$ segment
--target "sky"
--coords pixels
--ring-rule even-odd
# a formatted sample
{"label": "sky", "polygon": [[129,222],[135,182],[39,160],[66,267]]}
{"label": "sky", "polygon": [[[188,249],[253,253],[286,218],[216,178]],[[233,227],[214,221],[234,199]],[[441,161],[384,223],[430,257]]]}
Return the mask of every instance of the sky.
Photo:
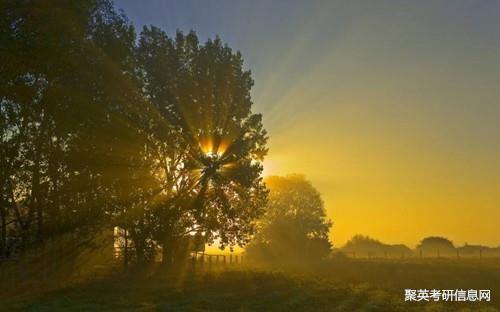
{"label": "sky", "polygon": [[403,243],[413,247],[427,235],[445,236],[458,245],[466,243],[500,246],[500,1],[380,1],[216,0],[117,0],[116,4],[138,28],[153,24],[173,35],[177,29],[184,31],[195,30],[203,42],[218,35],[235,50],[241,51],[247,68],[251,70],[255,83],[252,93],[255,112],[263,113],[264,125],[269,133],[269,154],[264,162],[266,175],[304,174],[322,194],[329,217],[334,223],[330,236],[335,246],[340,246],[355,234],[369,235],[387,243]]}

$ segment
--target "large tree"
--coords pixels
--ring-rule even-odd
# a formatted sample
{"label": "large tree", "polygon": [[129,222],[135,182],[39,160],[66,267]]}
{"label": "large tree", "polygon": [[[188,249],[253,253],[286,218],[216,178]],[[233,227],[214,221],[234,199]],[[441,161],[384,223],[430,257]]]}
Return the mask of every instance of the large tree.
{"label": "large tree", "polygon": [[261,214],[266,194],[262,178],[262,160],[267,151],[265,144],[267,139],[260,115],[252,113],[250,91],[253,84],[249,71],[244,71],[240,52],[235,53],[218,38],[200,45],[194,32],[185,35],[178,31],[175,38],[170,38],[157,27],[144,28],[140,37],[137,55],[140,66],[139,74],[144,84],[145,95],[150,103],[151,118],[148,123],[149,157],[155,165],[154,170],[162,183],[162,191],[151,208],[154,217],[153,236],[163,248],[164,262],[171,262],[177,244],[188,234],[201,234],[208,243],[218,239],[221,247],[245,244],[253,230],[253,220]]}
{"label": "large tree", "polygon": [[[116,173],[132,167],[128,158],[123,157],[122,151],[139,150],[141,136],[131,122],[136,119],[133,104],[140,93],[133,83],[133,62],[134,30],[124,16],[116,13],[111,2],[106,0],[84,1],[8,1],[1,2],[0,68],[1,152],[2,161],[0,175],[1,249],[5,251],[7,231],[14,237],[21,237],[24,248],[33,243],[41,243],[46,239],[66,233],[90,233],[108,220],[112,210],[110,191],[117,183],[126,184],[125,175],[117,177]],[[118,166],[121,170],[110,170]]]}
{"label": "large tree", "polygon": [[253,220],[261,214],[266,192],[261,176],[267,138],[260,115],[252,113],[251,89],[253,82],[249,71],[244,70],[241,54],[233,51],[218,38],[200,44],[194,32],[185,35],[179,32],[173,39],[156,27],[144,28],[139,38],[125,16],[116,12],[110,0],[69,1],[6,1],[0,2],[0,112],[1,163],[0,170],[0,254],[6,253],[7,237],[21,237],[23,250],[34,244],[42,245],[45,240],[69,233],[71,237],[98,232],[102,228],[121,227],[130,239],[138,263],[151,259],[158,245],[163,247],[165,262],[170,262],[180,243],[195,234],[207,243],[218,239],[221,246],[244,245],[253,230]]}

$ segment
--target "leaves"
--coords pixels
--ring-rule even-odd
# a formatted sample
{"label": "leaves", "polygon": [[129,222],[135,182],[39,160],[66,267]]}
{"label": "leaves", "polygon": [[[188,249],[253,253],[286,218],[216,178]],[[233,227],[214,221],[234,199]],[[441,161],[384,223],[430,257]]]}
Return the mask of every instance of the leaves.
{"label": "leaves", "polygon": [[267,138],[260,115],[252,114],[250,90],[253,84],[250,73],[244,69],[241,53],[234,53],[219,37],[201,44],[193,31],[187,34],[179,32],[171,39],[159,28],[145,26],[137,39],[135,30],[124,15],[116,12],[110,0],[49,3],[35,0],[26,2],[4,1],[1,8],[0,58],[5,61],[0,66],[0,125],[2,161],[0,174],[1,252],[5,251],[7,235],[19,237],[24,248],[64,233],[92,234],[98,228],[119,226],[129,238],[139,261],[148,257],[147,252],[158,245],[174,250],[173,241],[183,241],[182,236],[199,233],[208,243],[219,237],[222,246],[244,244],[253,230],[253,220],[261,214],[267,195],[261,176]]}
{"label": "leaves", "polygon": [[316,261],[327,255],[330,251],[329,230],[332,225],[331,221],[327,219],[324,205],[319,192],[301,175],[292,175],[284,177],[267,177],[266,183],[270,190],[266,213],[259,221],[259,229],[247,251],[250,256],[257,260],[269,262],[277,261],[285,263],[290,262],[306,264],[312,261]]}

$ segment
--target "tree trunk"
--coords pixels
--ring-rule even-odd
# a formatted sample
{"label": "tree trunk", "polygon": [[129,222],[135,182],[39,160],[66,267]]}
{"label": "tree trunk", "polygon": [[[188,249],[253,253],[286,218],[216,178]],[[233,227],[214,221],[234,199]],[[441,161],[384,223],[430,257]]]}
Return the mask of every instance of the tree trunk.
{"label": "tree trunk", "polygon": [[123,252],[124,252],[123,256],[124,264],[124,270],[126,271],[128,270],[129,258],[128,238],[128,232],[125,228],[124,231],[124,248]]}
{"label": "tree trunk", "polygon": [[35,162],[33,167],[32,186],[32,208],[36,214],[37,236],[37,240],[42,241],[42,227],[43,223],[42,208],[40,202],[40,159],[38,151],[35,151],[36,155],[35,156]]}
{"label": "tree trunk", "polygon": [[165,268],[171,267],[172,263],[173,263],[174,255],[173,248],[172,239],[168,238],[170,239],[166,239],[162,246],[162,266]]}
{"label": "tree trunk", "polygon": [[139,223],[138,228],[139,229],[131,229],[130,234],[134,244],[136,257],[136,263],[138,268],[144,267],[145,263],[146,263],[145,244],[145,238],[143,233],[144,229],[144,221],[142,217]]}
{"label": "tree trunk", "polygon": [[2,197],[0,193],[0,215],[1,221],[0,242],[0,258],[2,258],[6,256],[7,248],[7,228],[6,220],[7,216],[6,213],[6,209],[4,205],[3,196]]}
{"label": "tree trunk", "polygon": [[51,141],[50,146],[51,153],[48,165],[48,173],[51,183],[51,189],[47,188],[47,194],[45,194],[45,198],[50,199],[50,205],[46,205],[46,219],[50,219],[50,221],[45,223],[51,224],[50,229],[44,228],[47,237],[52,237],[59,233],[62,226],[61,221],[61,214],[59,202],[60,195],[59,192],[59,174],[58,169],[60,162],[60,156],[58,148],[58,143]]}
{"label": "tree trunk", "polygon": [[[2,157],[0,168],[0,219],[1,217],[0,223],[1,227],[0,234],[0,258],[5,257],[7,253],[7,203],[8,205],[7,198],[7,174],[6,157]],[[2,145],[2,150],[1,151],[2,155],[6,155]]]}
{"label": "tree trunk", "polygon": [[138,242],[135,242],[135,247],[137,263],[138,267],[143,267],[145,264],[145,252],[143,244]]}

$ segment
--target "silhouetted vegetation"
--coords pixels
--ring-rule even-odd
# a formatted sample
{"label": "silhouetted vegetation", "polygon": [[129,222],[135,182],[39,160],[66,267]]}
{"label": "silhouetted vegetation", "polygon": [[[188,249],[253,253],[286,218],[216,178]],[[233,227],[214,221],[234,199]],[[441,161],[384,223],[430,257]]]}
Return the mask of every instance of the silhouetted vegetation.
{"label": "silhouetted vegetation", "polygon": [[331,244],[328,237],[330,228],[332,224],[326,217],[325,209],[319,192],[301,175],[292,175],[284,177],[273,176],[266,179],[266,184],[270,190],[267,208],[265,214],[259,221],[258,230],[253,240],[246,250],[250,259],[260,262],[277,265],[284,265],[305,266],[310,265],[312,261],[317,261],[329,255]]}
{"label": "silhouetted vegetation", "polygon": [[455,247],[449,239],[438,236],[432,236],[424,238],[414,249],[402,244],[387,244],[371,237],[358,234],[354,236],[342,247],[333,251],[335,255],[342,255],[354,258],[404,258],[408,257],[419,258],[473,258],[478,259],[485,258],[500,257],[500,247],[495,248],[479,245],[470,245],[465,242],[465,246]]}
{"label": "silhouetted vegetation", "polygon": [[496,247],[494,248],[486,246],[480,245],[470,245],[466,243],[464,244],[466,245],[459,247],[455,248],[458,250],[458,255],[461,257],[472,257],[477,258],[478,256],[481,257],[500,257],[500,247]]}
{"label": "silhouetted vegetation", "polygon": [[442,255],[454,255],[456,252],[455,247],[451,241],[443,237],[435,236],[430,236],[432,237],[427,237],[423,239],[417,247],[418,251],[423,253]]}
{"label": "silhouetted vegetation", "polygon": [[354,257],[399,257],[412,256],[413,252],[410,248],[402,244],[398,244],[392,245],[383,243],[378,240],[371,238],[368,236],[359,235],[355,235],[340,249],[342,252],[350,254]]}
{"label": "silhouetted vegetation", "polygon": [[69,2],[9,1],[1,3],[0,72],[0,135],[1,139],[0,204],[0,257],[12,257],[23,254],[30,249],[67,236],[77,244],[102,232],[112,236],[114,227],[122,237],[124,261],[142,264],[154,258],[158,247],[163,248],[163,261],[168,264],[179,254],[191,250],[180,246],[191,236],[204,243],[217,239],[221,246],[245,245],[254,227],[253,220],[260,216],[266,199],[266,192],[261,175],[267,137],[259,115],[252,113],[250,92],[253,82],[249,71],[244,70],[241,54],[233,51],[218,38],[200,44],[195,33],[184,34],[178,31],[173,39],[156,27],[145,27],[138,36],[126,17],[114,10],[112,2],[105,0]]}

